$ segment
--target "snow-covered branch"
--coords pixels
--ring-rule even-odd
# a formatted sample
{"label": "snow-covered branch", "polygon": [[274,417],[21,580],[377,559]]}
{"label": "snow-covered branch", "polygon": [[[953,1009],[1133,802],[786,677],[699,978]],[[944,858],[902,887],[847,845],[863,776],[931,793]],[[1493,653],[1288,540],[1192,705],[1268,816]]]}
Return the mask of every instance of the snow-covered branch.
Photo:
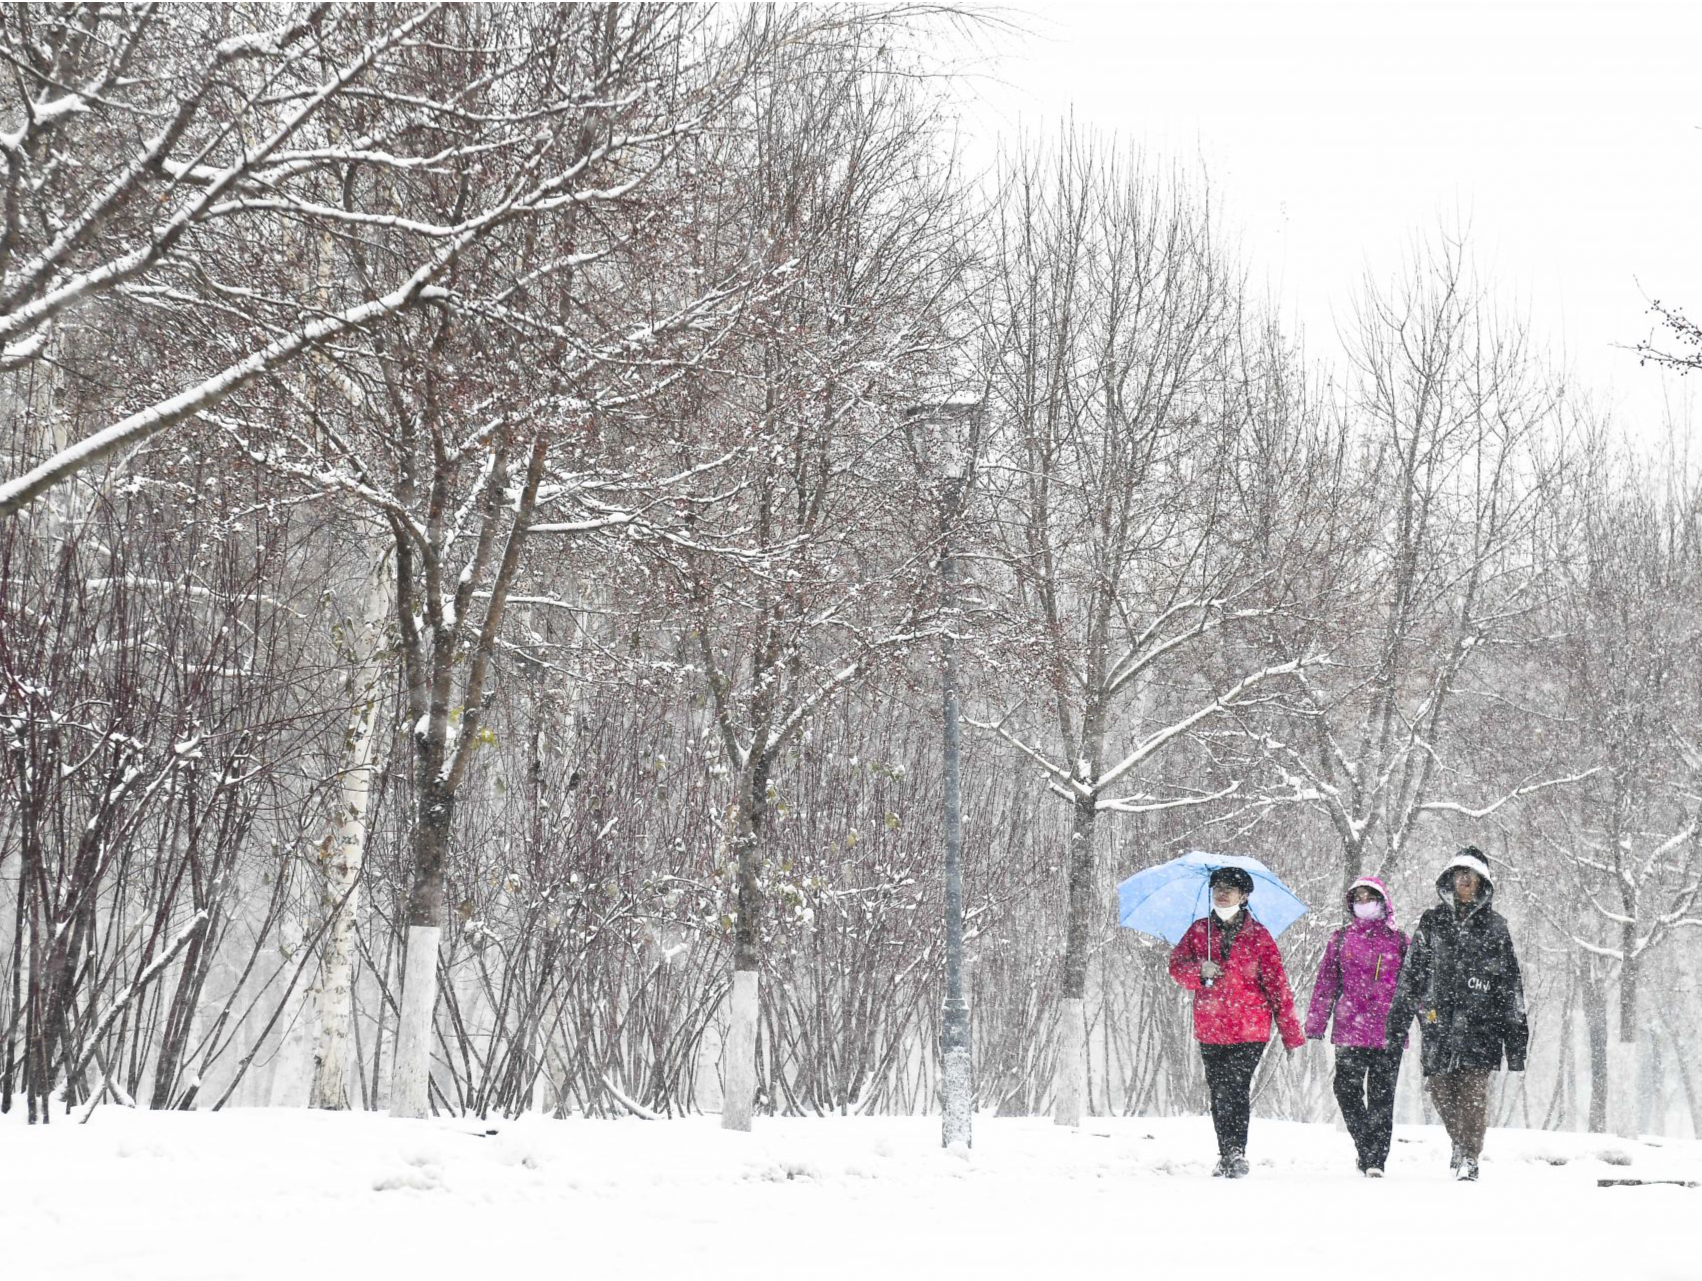
{"label": "snow-covered branch", "polygon": [[1594,776],[1601,772],[1598,766],[1578,773],[1544,780],[1516,788],[1482,808],[1473,808],[1458,802],[1441,800],[1427,801],[1420,804],[1417,809],[1427,812],[1448,812],[1476,820],[1486,818],[1508,804],[1527,796],[1552,788],[1568,786]]}
{"label": "snow-covered branch", "polygon": [[1220,790],[1201,796],[1164,799],[1145,795],[1102,799],[1097,802],[1098,810],[1129,814],[1141,814],[1210,804],[1237,794],[1241,787],[1240,781],[1236,780]]}
{"label": "snow-covered branch", "polygon": [[1102,772],[1092,781],[1091,789],[1096,794],[1148,759],[1163,746],[1207,719],[1235,707],[1243,697],[1254,689],[1270,681],[1295,674],[1303,668],[1306,660],[1292,660],[1284,663],[1273,665],[1247,675],[1227,690],[1182,718],[1151,734],[1115,764]]}

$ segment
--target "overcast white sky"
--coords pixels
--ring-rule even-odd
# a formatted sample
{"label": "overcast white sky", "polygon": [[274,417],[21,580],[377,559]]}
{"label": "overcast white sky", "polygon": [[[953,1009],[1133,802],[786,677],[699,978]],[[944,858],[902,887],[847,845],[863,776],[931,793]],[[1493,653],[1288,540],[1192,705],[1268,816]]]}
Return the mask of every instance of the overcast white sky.
{"label": "overcast white sky", "polygon": [[1438,0],[1328,2],[1189,0],[1185,3],[1057,4],[1006,9],[1034,34],[998,39],[965,127],[980,136],[967,150],[980,161],[988,134],[1051,129],[1072,106],[1077,120],[1165,155],[1204,161],[1229,229],[1239,231],[1252,276],[1305,325],[1309,346],[1323,354],[1366,269],[1386,278],[1418,236],[1445,222],[1470,224],[1475,258],[1528,313],[1534,331],[1569,357],[1579,379],[1618,405],[1618,417],[1648,421],[1681,386],[1619,351],[1650,332],[1647,296],[1702,309],[1702,3],[1448,3]]}

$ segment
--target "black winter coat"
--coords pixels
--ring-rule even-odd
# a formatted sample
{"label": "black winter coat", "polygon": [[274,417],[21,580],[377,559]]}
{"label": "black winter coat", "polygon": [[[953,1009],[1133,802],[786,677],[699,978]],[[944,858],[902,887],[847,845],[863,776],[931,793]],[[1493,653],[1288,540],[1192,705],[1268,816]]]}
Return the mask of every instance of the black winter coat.
{"label": "black winter coat", "polygon": [[1528,1030],[1520,969],[1505,919],[1490,906],[1494,888],[1486,881],[1468,914],[1461,920],[1452,901],[1440,904],[1423,913],[1407,950],[1387,1023],[1386,1045],[1399,1047],[1414,1016],[1420,1019],[1423,1073],[1427,1076],[1466,1070],[1499,1070],[1504,1058],[1510,1071],[1524,1070]]}

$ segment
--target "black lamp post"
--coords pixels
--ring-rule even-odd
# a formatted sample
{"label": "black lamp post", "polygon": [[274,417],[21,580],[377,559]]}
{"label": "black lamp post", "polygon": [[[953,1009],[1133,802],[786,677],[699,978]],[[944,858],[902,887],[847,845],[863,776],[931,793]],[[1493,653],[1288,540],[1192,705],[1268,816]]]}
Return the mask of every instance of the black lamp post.
{"label": "black lamp post", "polygon": [[941,625],[940,639],[943,724],[943,774],[946,992],[942,1014],[941,1066],[942,1146],[972,1145],[972,1070],[969,1016],[963,981],[963,905],[960,765],[961,759],[956,647],[953,630],[959,609],[960,578],[953,545],[967,484],[965,460],[972,455],[981,412],[981,402],[952,402],[911,407],[906,417],[926,429],[928,452],[939,460],[929,469],[939,476],[940,527]]}

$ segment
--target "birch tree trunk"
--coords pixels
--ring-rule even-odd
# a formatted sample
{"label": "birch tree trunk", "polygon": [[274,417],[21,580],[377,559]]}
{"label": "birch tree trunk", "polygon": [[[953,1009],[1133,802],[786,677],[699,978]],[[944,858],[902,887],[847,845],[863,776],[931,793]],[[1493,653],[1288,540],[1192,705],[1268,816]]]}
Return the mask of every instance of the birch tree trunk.
{"label": "birch tree trunk", "polygon": [[315,1052],[310,1107],[339,1110],[350,1107],[347,1070],[353,1007],[353,966],[356,916],[367,834],[367,814],[376,746],[386,627],[393,604],[389,557],[375,548],[364,591],[364,615],[359,632],[351,638],[356,664],[354,677],[356,702],[348,733],[339,818],[325,861],[322,908],[331,923],[325,931],[319,999],[319,1036]]}

